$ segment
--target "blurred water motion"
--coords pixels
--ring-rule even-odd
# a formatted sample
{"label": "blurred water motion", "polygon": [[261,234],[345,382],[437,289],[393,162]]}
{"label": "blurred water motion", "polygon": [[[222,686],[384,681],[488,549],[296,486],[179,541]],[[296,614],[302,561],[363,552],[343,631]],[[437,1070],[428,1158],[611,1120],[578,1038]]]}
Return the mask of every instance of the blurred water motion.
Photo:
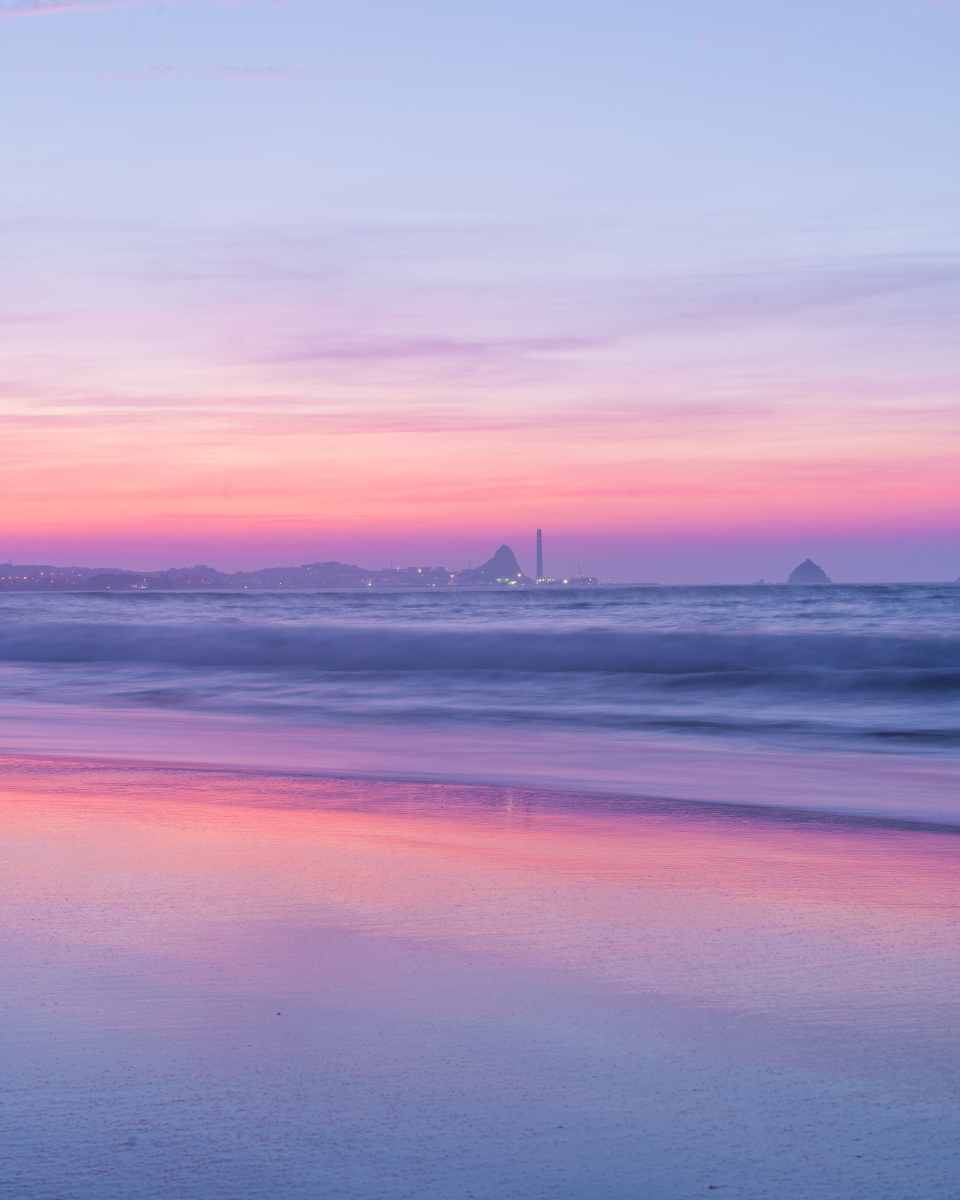
{"label": "blurred water motion", "polygon": [[427,778],[628,792],[960,820],[960,589],[947,585],[813,587],[605,588],[567,592],[452,589],[437,593],[347,591],[258,594],[0,595],[0,676],[3,684],[1,748],[20,751],[246,765],[395,778]]}

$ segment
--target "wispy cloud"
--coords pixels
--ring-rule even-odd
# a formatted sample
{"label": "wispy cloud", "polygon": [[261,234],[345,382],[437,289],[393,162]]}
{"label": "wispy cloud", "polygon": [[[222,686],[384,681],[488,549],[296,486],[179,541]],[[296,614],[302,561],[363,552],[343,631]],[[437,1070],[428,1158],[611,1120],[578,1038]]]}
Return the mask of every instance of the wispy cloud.
{"label": "wispy cloud", "polygon": [[[108,11],[140,9],[157,6],[152,0],[0,0],[0,16],[18,17],[53,15],[68,13],[96,13]],[[219,8],[237,8],[257,6],[274,8],[284,3],[296,3],[298,0],[220,0],[214,4]],[[196,4],[199,0],[162,0],[162,7],[177,7]]]}
{"label": "wispy cloud", "polygon": [[400,522],[489,521],[492,526],[517,509],[576,527],[721,530],[812,521],[825,530],[841,522],[933,524],[955,509],[958,357],[954,317],[960,297],[960,261],[946,257],[884,256],[667,276],[620,264],[583,273],[551,246],[551,235],[517,225],[367,227],[360,223],[321,229],[85,229],[56,241],[18,225],[12,265],[23,286],[11,287],[4,309],[18,330],[6,342],[0,394],[11,432],[0,452],[13,521],[60,520],[65,497],[97,521],[155,514],[161,497],[178,497],[170,528],[204,510],[197,498],[220,493],[227,470],[237,481],[231,502],[250,519]]}
{"label": "wispy cloud", "polygon": [[305,69],[277,65],[267,66],[245,66],[222,64],[208,64],[197,67],[182,67],[169,64],[150,66],[138,69],[117,71],[108,76],[110,80],[124,82],[195,82],[208,80],[234,82],[273,83],[309,78],[313,73]]}
{"label": "wispy cloud", "polygon": [[121,0],[0,0],[0,16],[19,17],[54,15],[66,13],[96,13],[105,11],[131,9],[144,7],[143,0],[128,2]]}

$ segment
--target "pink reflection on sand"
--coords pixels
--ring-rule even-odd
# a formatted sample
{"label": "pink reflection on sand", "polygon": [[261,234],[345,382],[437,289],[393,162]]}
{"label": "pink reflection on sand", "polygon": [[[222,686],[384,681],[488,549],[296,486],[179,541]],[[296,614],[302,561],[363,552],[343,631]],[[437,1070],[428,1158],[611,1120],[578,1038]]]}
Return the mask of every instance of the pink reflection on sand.
{"label": "pink reflection on sand", "polygon": [[932,1005],[955,987],[959,960],[957,835],[880,825],[651,806],[618,811],[616,803],[579,808],[577,799],[492,789],[61,764],[46,768],[23,763],[10,772],[1,810],[6,845],[14,848],[5,886],[12,919],[42,942],[98,944],[119,951],[177,952],[241,975],[251,967],[245,941],[266,923],[332,929],[429,945],[471,960],[572,972],[589,986],[767,1012],[787,1007],[794,1018],[844,1024],[866,1004],[880,1024],[899,1021],[905,1006]]}
{"label": "pink reflection on sand", "polygon": [[745,1197],[875,1196],[879,1177],[890,1195],[946,1195],[956,1172],[956,1031],[950,1015],[959,993],[957,835],[949,831],[782,813],[491,788],[372,782],[6,758],[0,816],[4,860],[0,877],[1,1092],[12,1135],[0,1147],[0,1185],[77,1200],[189,1194],[207,1198],[414,1195],[430,1200],[511,1195],[692,1197],[716,1184]]}
{"label": "pink reflection on sand", "polygon": [[301,771],[326,775],[513,785],[569,792],[586,791],[872,815],[955,824],[960,823],[960,775],[954,755],[925,759],[909,754],[772,752],[663,744],[636,735],[591,730],[586,736],[531,731],[431,729],[424,735],[404,725],[379,724],[374,737],[368,729],[347,726],[291,727],[241,717],[34,705],[10,706],[0,713],[0,754],[102,759],[274,771]]}

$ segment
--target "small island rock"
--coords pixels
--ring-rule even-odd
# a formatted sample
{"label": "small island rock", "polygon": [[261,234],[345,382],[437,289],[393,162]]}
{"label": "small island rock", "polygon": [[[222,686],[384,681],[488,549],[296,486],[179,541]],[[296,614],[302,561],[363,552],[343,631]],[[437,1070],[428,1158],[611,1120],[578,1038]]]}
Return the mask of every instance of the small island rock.
{"label": "small island rock", "polygon": [[821,568],[808,558],[791,573],[788,580],[788,584],[828,584],[832,582]]}

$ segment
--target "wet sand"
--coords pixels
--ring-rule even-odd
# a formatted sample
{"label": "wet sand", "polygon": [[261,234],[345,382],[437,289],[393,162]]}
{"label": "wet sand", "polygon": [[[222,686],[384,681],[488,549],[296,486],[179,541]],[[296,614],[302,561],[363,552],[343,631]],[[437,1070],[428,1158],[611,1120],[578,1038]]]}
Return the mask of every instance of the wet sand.
{"label": "wet sand", "polygon": [[26,1198],[229,1197],[695,1197],[955,1197],[960,975],[960,829],[787,811],[484,787],[348,780],[11,757],[2,762],[3,1137],[0,1146],[0,1194]]}
{"label": "wet sand", "polygon": [[302,772],[331,777],[449,782],[577,793],[587,792],[792,808],[960,825],[960,764],[955,753],[868,753],[812,747],[759,749],[749,744],[670,744],[632,733],[566,730],[478,728],[444,729],[383,722],[375,726],[300,726],[233,716],[157,711],[0,703],[0,756],[47,755],[91,760],[140,761],[177,765]]}

